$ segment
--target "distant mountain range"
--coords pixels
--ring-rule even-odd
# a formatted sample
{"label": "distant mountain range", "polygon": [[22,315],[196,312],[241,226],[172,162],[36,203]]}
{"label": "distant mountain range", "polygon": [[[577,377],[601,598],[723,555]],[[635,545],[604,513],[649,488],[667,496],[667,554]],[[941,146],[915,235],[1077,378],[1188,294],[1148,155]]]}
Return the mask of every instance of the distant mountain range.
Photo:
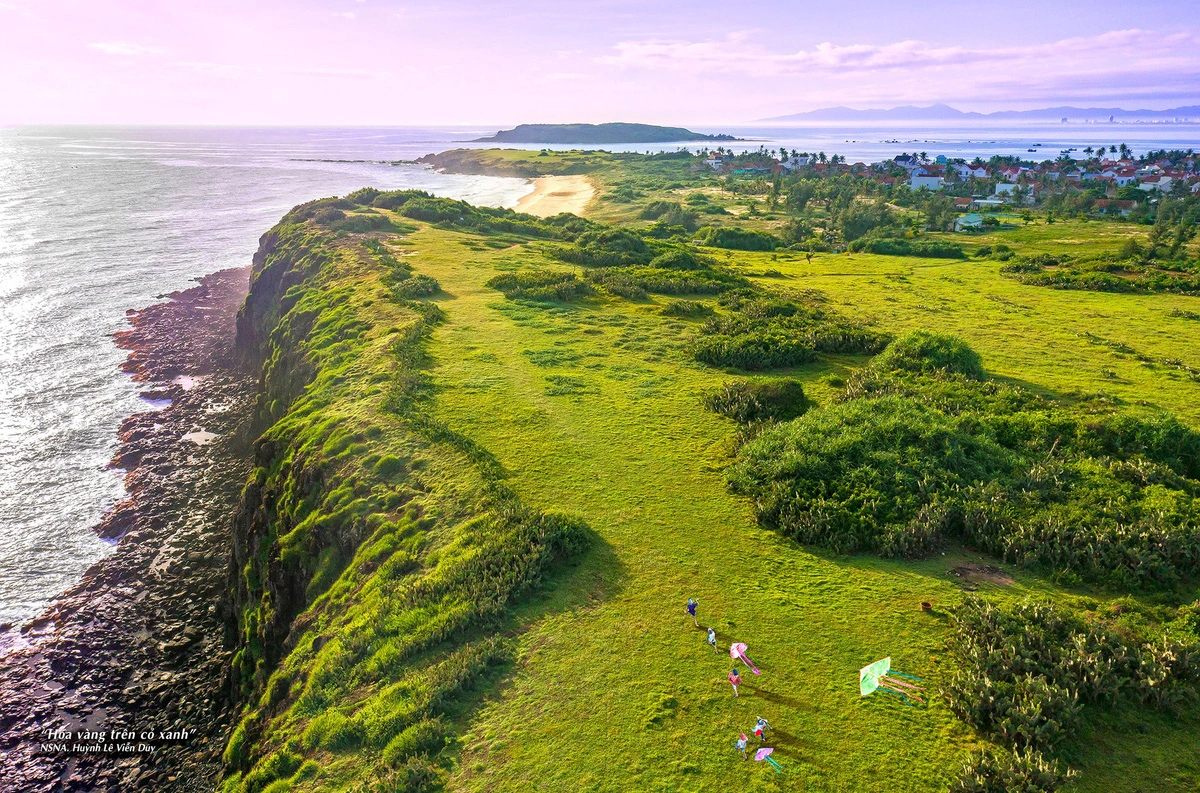
{"label": "distant mountain range", "polygon": [[936,104],[922,107],[909,105],[883,109],[858,110],[845,107],[835,107],[763,119],[764,122],[797,122],[830,121],[834,122],[867,121],[1041,121],[1060,122],[1064,117],[1070,122],[1096,121],[1107,122],[1111,116],[1114,121],[1169,121],[1174,119],[1200,121],[1200,106],[1189,106],[1162,110],[1110,108],[1082,108],[1065,106],[1023,111],[1001,111],[990,113],[964,112],[944,104]]}
{"label": "distant mountain range", "polygon": [[709,141],[734,141],[739,139],[729,135],[707,135],[682,128],[630,123],[604,123],[598,124],[522,124],[510,130],[499,131],[494,136],[479,138],[472,142],[500,142],[544,144],[610,144]]}

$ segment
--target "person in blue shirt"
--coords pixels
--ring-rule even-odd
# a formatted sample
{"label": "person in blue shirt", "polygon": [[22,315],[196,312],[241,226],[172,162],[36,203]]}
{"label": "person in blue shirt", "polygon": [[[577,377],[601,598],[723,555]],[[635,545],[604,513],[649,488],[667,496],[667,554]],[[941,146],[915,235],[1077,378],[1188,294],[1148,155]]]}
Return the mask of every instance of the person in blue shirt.
{"label": "person in blue shirt", "polygon": [[698,623],[696,611],[698,603],[693,598],[688,598],[686,606],[687,613],[693,618],[694,623],[698,628]]}
{"label": "person in blue shirt", "polygon": [[740,734],[738,739],[735,743],[735,748],[743,754],[743,760],[747,760],[747,737],[744,733]]}

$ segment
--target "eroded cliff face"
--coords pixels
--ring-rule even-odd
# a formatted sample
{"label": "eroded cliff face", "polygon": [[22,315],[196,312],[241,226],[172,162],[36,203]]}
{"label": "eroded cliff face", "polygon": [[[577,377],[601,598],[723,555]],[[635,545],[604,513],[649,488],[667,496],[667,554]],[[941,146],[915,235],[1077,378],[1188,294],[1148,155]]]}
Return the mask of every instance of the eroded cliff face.
{"label": "eroded cliff face", "polygon": [[[355,234],[330,228],[368,211],[361,198],[300,206],[263,238],[254,265],[249,296],[238,318],[238,353],[260,371],[254,463],[233,522],[228,580],[227,637],[232,653],[226,691],[244,712],[225,750],[226,790],[260,790],[275,780],[303,778],[315,789],[358,783],[404,786],[416,778],[436,785],[444,770],[438,755],[452,729],[447,717],[462,692],[488,679],[508,658],[507,644],[493,635],[515,602],[528,595],[560,560],[587,547],[589,532],[578,520],[528,509],[503,483],[503,468],[473,441],[431,418],[432,390],[426,369],[429,334],[445,317],[435,301],[404,299],[396,285],[415,276],[391,253],[400,229]],[[326,768],[330,751],[349,763]],[[361,226],[381,226],[375,216]]]}

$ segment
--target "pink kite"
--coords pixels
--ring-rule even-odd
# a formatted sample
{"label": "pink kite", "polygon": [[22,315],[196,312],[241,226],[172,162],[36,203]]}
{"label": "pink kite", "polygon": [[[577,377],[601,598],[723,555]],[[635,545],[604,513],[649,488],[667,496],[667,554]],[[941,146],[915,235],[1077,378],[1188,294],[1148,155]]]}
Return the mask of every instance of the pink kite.
{"label": "pink kite", "polygon": [[782,769],[780,765],[770,757],[774,750],[773,748],[760,748],[755,752],[754,759],[756,762],[765,760],[775,768],[778,773],[782,773]]}
{"label": "pink kite", "polygon": [[760,671],[752,661],[746,654],[747,646],[745,643],[733,643],[730,649],[730,655],[735,661],[740,660],[744,662],[756,675],[761,674]]}

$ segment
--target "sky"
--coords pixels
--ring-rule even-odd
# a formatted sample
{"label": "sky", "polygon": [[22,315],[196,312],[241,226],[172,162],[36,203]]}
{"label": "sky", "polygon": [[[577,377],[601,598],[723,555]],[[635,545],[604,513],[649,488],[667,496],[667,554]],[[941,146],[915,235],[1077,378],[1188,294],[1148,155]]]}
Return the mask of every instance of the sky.
{"label": "sky", "polygon": [[65,123],[144,124],[261,124],[394,125],[628,121],[700,125],[737,123],[830,106],[865,108],[943,102],[963,110],[1029,109],[1062,104],[1165,108],[1200,102],[1200,0],[1005,0],[999,3],[888,0],[689,2],[530,0],[408,2],[388,0],[0,0],[0,124]]}

